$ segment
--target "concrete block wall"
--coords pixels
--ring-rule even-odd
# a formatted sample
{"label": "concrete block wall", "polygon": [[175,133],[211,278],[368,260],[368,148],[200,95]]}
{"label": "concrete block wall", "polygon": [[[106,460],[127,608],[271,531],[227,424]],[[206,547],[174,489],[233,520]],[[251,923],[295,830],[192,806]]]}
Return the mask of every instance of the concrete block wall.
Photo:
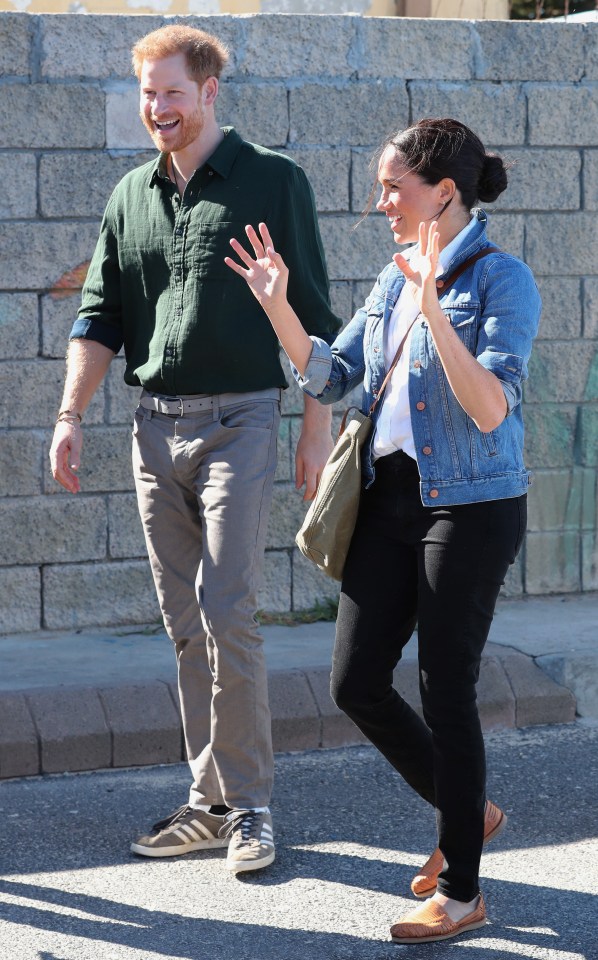
{"label": "concrete block wall", "polygon": [[[598,447],[598,25],[381,18],[273,15],[189,17],[191,23],[218,34],[233,50],[221,90],[219,116],[250,139],[289,153],[305,167],[315,189],[337,313],[348,319],[394,250],[385,219],[375,213],[353,231],[371,184],[368,162],[381,137],[424,115],[456,115],[514,162],[510,188],[491,212],[491,238],[528,262],[537,275],[546,308],[525,394],[528,464],[533,470],[527,543],[504,588],[510,594],[598,590],[596,522]],[[48,451],[62,387],[65,346],[106,199],[120,176],[152,155],[152,146],[137,118],[137,89],[129,68],[129,50],[136,38],[166,21],[162,17],[43,15],[0,13],[0,82],[7,121],[0,132],[0,624],[0,632],[149,621],[159,617],[134,502],[129,459],[131,417],[137,393],[122,382],[123,359],[118,358],[86,414],[81,496],[74,498],[60,491],[49,473]],[[293,387],[285,395],[277,480],[261,598],[262,608],[278,611],[306,608],[337,591],[334,584],[316,573],[292,545],[305,508],[293,487],[293,452],[300,426],[301,397]]]}

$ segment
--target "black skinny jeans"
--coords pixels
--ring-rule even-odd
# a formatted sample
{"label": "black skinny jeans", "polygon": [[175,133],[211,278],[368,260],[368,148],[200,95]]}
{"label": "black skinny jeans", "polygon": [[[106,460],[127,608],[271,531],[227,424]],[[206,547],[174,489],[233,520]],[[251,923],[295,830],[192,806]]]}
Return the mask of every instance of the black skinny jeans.
{"label": "black skinny jeans", "polygon": [[[331,681],[332,698],[422,798],[435,806],[440,847],[446,860],[437,889],[450,898],[466,902],[477,896],[485,804],[485,753],[476,701],[476,691],[480,662],[501,585],[519,550],[526,526],[526,497],[444,507],[423,507],[419,493],[417,463],[401,451],[377,460],[375,484],[362,494],[357,525],[349,551],[341,591]],[[417,623],[418,632],[419,680],[425,723],[392,687],[393,671]]]}

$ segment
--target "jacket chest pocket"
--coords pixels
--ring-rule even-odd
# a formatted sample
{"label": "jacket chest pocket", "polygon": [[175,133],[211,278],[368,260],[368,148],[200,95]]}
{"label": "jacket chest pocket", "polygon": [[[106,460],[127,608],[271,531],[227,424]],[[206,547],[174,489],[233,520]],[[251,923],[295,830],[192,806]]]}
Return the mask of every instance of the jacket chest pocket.
{"label": "jacket chest pocket", "polygon": [[[456,335],[473,356],[476,352],[478,329],[478,315],[472,308],[471,304],[468,304],[466,309],[447,306],[442,308],[444,314]],[[431,358],[437,363],[441,363],[428,325],[426,323],[426,339]]]}

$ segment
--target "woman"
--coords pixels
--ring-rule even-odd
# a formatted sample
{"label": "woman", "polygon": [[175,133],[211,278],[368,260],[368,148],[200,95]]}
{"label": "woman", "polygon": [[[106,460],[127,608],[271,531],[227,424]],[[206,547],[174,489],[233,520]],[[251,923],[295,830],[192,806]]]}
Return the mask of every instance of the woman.
{"label": "woman", "polygon": [[[473,206],[477,200],[493,202],[508,185],[503,160],[488,153],[473,132],[454,119],[425,119],[391,138],[382,148],[377,173],[382,192],[376,208],[386,214],[396,243],[417,245],[394,256],[379,277],[364,306],[330,346],[306,334],[285,299],[287,273],[264,224],[246,230],[256,256],[252,259],[235,239],[230,243],[246,267],[227,258],[228,265],[246,279],[271,321],[304,390],[327,404],[338,400],[363,380],[363,412],[370,409],[404,335],[404,349],[373,417],[372,439],[363,459],[364,489],[341,588],[331,684],[332,697],[421,797],[435,807],[439,845],[411,885],[416,896],[431,898],[391,928],[392,939],[403,944],[446,939],[485,924],[485,906],[477,882],[482,845],[502,830],[507,817],[485,797],[485,754],[475,694],[481,657],[501,585],[520,548],[526,525],[526,492],[529,480],[522,456],[521,390],[540,313],[540,298],[531,273],[521,261],[490,246],[486,233],[486,214]],[[392,687],[393,671],[417,623],[422,720]]]}

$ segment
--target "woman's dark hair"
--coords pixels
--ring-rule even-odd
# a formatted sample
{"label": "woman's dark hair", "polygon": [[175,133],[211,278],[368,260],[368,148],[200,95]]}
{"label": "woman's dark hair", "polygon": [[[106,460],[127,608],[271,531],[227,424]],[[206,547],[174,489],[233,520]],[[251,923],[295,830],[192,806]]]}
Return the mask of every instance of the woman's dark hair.
{"label": "woman's dark hair", "polygon": [[[477,201],[492,202],[507,188],[506,165],[498,155],[487,153],[480,139],[464,124],[451,118],[425,118],[405,130],[390,137],[383,143],[374,160],[379,160],[389,146],[394,147],[404,160],[408,169],[417,173],[427,184],[434,185],[446,177],[454,181],[465,206],[470,210]],[[371,208],[374,192],[367,207]]]}

